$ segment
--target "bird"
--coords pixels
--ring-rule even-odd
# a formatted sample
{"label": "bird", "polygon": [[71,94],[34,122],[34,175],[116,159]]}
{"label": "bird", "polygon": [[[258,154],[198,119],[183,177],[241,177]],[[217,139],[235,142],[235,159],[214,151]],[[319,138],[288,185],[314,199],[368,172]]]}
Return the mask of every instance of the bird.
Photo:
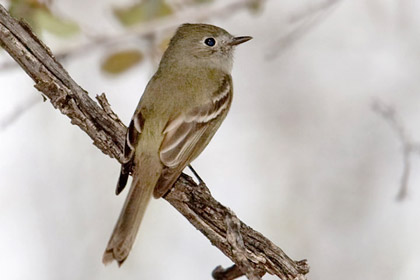
{"label": "bird", "polygon": [[231,73],[233,61],[233,53],[236,46],[253,38],[249,36],[235,37],[222,28],[213,25],[200,23],[187,23],[178,27],[161,59],[158,69],[148,83],[131,120],[127,130],[124,148],[124,159],[116,189],[117,196],[126,187],[129,175],[133,177],[130,189],[103,256],[103,263],[107,264],[115,260],[120,267],[128,256],[131,250],[148,204],[152,197],[159,198],[165,195],[172,187],[186,166],[198,156],[208,144],[227,115],[232,102],[233,88]]}

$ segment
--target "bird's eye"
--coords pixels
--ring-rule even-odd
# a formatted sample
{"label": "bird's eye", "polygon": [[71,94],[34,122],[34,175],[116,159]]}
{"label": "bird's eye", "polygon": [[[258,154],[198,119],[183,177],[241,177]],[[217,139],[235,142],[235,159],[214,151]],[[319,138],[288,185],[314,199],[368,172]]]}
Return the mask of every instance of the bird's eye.
{"label": "bird's eye", "polygon": [[210,37],[211,38],[206,38],[204,42],[207,46],[213,47],[216,43],[215,39]]}

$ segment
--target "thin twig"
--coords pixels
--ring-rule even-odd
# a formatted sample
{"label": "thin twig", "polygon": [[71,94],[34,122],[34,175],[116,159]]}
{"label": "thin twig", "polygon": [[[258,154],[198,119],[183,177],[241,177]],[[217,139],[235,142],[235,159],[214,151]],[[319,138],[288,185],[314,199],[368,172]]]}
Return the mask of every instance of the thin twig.
{"label": "thin twig", "polygon": [[233,280],[240,277],[244,275],[244,274],[239,268],[237,265],[233,265],[230,267],[225,269],[221,266],[217,266],[213,271],[212,273],[212,277],[216,280]]}
{"label": "thin twig", "polygon": [[332,10],[341,0],[328,0],[316,4],[304,11],[300,11],[296,14],[290,16],[288,20],[288,24],[295,25],[290,30],[281,35],[281,37],[271,44],[270,51],[266,55],[266,60],[271,60],[275,58],[295,43],[311,30],[318,25],[327,18],[327,16]]}
{"label": "thin twig", "polygon": [[4,131],[5,130],[16,121],[37,104],[42,100],[39,96],[31,96],[33,97],[27,99],[17,106],[9,113],[4,116],[1,117],[0,122],[0,131]]}
{"label": "thin twig", "polygon": [[[102,152],[123,162],[124,158],[122,149],[125,137],[126,128],[111,109],[104,95],[98,97],[101,107],[88,96],[87,92],[83,89],[72,79],[47,48],[32,32],[28,26],[12,18],[0,4],[0,44],[19,64],[35,82],[35,87],[44,94],[51,101],[52,105],[70,118],[73,124],[78,126],[87,133],[94,143]],[[306,260],[294,261],[268,239],[239,220],[233,212],[215,200],[204,184],[198,185],[188,176],[183,173],[165,199],[181,213],[219,249],[228,257],[251,279],[258,279],[256,273],[265,272],[276,275],[281,279],[285,280],[302,278],[309,270]]]}
{"label": "thin twig", "polygon": [[412,154],[419,151],[420,144],[412,141],[411,138],[406,131],[405,127],[392,106],[386,104],[379,100],[373,101],[372,107],[373,111],[377,113],[387,121],[387,122],[395,132],[401,144],[402,148],[403,171],[400,180],[400,188],[396,198],[399,202],[407,197],[408,189],[408,184],[410,175],[411,167],[411,163],[410,158]]}

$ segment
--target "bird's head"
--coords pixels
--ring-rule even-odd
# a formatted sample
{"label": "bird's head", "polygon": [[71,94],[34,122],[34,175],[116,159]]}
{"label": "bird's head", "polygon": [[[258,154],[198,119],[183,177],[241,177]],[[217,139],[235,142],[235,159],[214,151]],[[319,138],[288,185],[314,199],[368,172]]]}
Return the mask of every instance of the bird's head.
{"label": "bird's head", "polygon": [[178,63],[186,66],[190,65],[193,66],[204,67],[219,68],[229,73],[231,71],[233,59],[234,47],[253,38],[248,36],[235,37],[222,28],[207,24],[182,24],[177,30],[175,34],[172,38],[163,58],[161,63],[165,63],[165,60]]}

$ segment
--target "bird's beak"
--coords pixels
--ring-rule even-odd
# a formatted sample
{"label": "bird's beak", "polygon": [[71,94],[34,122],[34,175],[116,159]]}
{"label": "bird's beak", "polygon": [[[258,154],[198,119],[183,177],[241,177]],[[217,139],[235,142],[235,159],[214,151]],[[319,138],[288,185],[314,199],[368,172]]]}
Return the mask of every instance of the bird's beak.
{"label": "bird's beak", "polygon": [[252,37],[250,36],[242,36],[238,37],[234,37],[230,43],[229,45],[234,46],[241,44],[248,41],[252,39]]}

